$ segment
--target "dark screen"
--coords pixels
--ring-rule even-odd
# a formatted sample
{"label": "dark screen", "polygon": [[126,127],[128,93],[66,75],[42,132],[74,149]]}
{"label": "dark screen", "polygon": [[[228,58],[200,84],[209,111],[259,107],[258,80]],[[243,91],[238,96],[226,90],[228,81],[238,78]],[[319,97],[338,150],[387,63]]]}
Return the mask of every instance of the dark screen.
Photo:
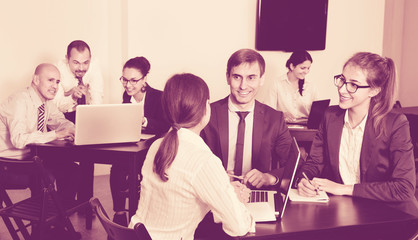
{"label": "dark screen", "polygon": [[328,0],[259,0],[257,24],[256,45],[257,50],[281,50],[285,51],[306,50],[325,50],[326,34],[327,10]]}

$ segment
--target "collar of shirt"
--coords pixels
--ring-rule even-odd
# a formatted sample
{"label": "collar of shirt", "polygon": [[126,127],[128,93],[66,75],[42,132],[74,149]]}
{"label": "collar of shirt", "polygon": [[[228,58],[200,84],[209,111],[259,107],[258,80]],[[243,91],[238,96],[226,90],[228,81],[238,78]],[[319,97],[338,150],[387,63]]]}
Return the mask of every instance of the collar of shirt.
{"label": "collar of shirt", "polygon": [[253,103],[248,109],[242,110],[241,110],[232,102],[231,97],[230,95],[228,98],[228,108],[230,112],[232,112],[247,111],[251,113],[254,112],[255,102],[254,100]]}
{"label": "collar of shirt", "polygon": [[135,96],[131,96],[130,102],[133,103],[141,103],[145,104],[145,101],[146,93],[145,91],[142,101],[138,102],[136,100],[134,97]]}
{"label": "collar of shirt", "polygon": [[[35,89],[31,86],[28,87],[30,98],[32,99],[33,105],[37,108],[43,104],[43,103],[40,97]],[[45,103],[46,104],[48,101],[45,102]]]}
{"label": "collar of shirt", "polygon": [[184,128],[180,128],[178,131],[178,137],[183,140],[188,142],[192,143],[198,147],[202,149],[208,150],[210,151],[209,147],[206,144],[201,137],[192,131],[188,129]]}
{"label": "collar of shirt", "polygon": [[348,110],[346,110],[344,118],[344,126],[348,127],[353,130],[358,129],[361,131],[364,131],[366,122],[368,117],[368,114],[366,114],[362,121],[360,123],[357,127],[353,128],[352,127],[349,121],[348,114]]}

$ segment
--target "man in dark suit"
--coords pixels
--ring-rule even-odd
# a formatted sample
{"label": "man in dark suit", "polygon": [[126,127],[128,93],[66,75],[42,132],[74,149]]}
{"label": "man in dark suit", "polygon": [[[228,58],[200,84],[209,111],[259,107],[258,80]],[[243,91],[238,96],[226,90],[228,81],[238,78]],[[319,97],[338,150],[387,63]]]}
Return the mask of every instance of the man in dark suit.
{"label": "man in dark suit", "polygon": [[[228,62],[226,75],[228,84],[230,88],[230,95],[225,98],[211,104],[211,118],[209,123],[202,133],[203,138],[215,155],[219,157],[228,173],[243,177],[246,184],[257,188],[273,186],[279,182],[279,168],[286,164],[288,154],[292,139],[284,120],[283,113],[275,110],[255,100],[255,96],[264,82],[265,62],[262,56],[256,51],[249,49],[241,49],[232,54]],[[240,117],[238,112],[245,112],[246,117]],[[242,125],[241,121],[246,126],[242,132]],[[239,139],[243,134],[243,140]]]}

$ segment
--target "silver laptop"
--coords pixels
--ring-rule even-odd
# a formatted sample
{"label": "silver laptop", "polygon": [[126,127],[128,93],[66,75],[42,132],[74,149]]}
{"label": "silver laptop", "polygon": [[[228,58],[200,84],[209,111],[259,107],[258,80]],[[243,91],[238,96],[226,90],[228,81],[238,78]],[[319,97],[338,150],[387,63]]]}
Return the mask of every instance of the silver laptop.
{"label": "silver laptop", "polygon": [[76,120],[74,145],[108,144],[113,143],[138,142],[141,138],[141,126],[143,115],[143,107],[139,104],[102,104],[100,105],[79,105],[76,109]]}
{"label": "silver laptop", "polygon": [[285,209],[289,198],[288,197],[295,175],[298,165],[300,156],[300,152],[295,138],[294,137],[290,148],[288,162],[284,168],[283,175],[279,183],[280,189],[280,193],[274,191],[256,190],[252,190],[250,202],[246,204],[247,207],[251,213],[256,223],[257,222],[264,222],[275,221],[279,218],[280,220],[284,215]]}

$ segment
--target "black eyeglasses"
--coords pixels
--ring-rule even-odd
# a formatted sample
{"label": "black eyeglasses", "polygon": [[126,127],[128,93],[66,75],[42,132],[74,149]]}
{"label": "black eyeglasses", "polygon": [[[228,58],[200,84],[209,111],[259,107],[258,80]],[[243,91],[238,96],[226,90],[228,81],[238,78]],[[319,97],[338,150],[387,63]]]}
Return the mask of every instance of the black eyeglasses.
{"label": "black eyeglasses", "polygon": [[119,80],[120,80],[122,84],[127,85],[128,81],[131,85],[135,85],[140,81],[144,79],[146,75],[141,78],[139,79],[131,79],[129,80],[125,78],[122,75]]}
{"label": "black eyeglasses", "polygon": [[347,82],[344,76],[345,75],[340,74],[334,76],[334,83],[336,87],[341,88],[345,83],[347,92],[351,93],[355,93],[356,92],[358,88],[369,88],[372,86],[360,86],[356,84],[351,82]]}

